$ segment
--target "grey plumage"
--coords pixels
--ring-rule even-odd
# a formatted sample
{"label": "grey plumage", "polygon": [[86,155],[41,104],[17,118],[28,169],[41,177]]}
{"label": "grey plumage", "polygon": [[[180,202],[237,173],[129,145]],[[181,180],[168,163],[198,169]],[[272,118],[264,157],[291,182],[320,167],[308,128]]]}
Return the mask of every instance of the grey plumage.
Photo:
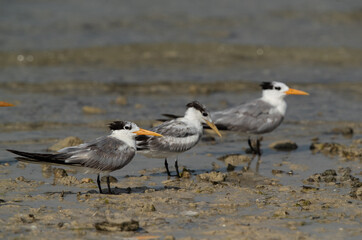
{"label": "grey plumage", "polygon": [[197,128],[190,125],[178,119],[176,119],[164,123],[153,128],[152,127],[152,131],[159,133],[164,136],[161,138],[150,136],[137,136],[136,139],[137,150],[141,151],[141,153],[148,152],[144,155],[150,156],[157,157],[167,157],[171,152],[178,153],[183,152],[189,150],[198,143],[201,138],[202,134],[202,129],[201,125]]}
{"label": "grey plumage", "polygon": [[274,111],[274,107],[270,104],[260,99],[255,100],[242,105],[219,111],[211,113],[211,116],[214,121],[215,125],[220,129],[228,130],[237,131],[243,132],[251,134],[261,134],[266,133],[272,131],[276,128],[283,122],[284,116],[280,112]]}

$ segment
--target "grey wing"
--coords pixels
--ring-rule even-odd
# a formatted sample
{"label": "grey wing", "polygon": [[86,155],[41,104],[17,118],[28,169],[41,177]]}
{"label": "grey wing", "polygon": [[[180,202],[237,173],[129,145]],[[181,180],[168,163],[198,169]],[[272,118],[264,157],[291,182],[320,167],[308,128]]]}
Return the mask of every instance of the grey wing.
{"label": "grey wing", "polygon": [[215,124],[222,129],[238,131],[249,133],[254,133],[259,134],[269,132],[273,130],[278,126],[279,126],[283,119],[283,115],[276,112],[272,112],[272,106],[268,103],[258,99],[251,102],[238,106],[221,111],[217,112],[211,113],[211,116]]}
{"label": "grey wing", "polygon": [[95,141],[90,143],[82,144],[76,147],[72,147],[60,150],[70,156],[64,162],[71,164],[79,164],[80,166],[90,168],[101,171],[113,171],[121,168],[128,164],[133,158],[135,154],[135,149],[131,147],[125,143],[113,137],[108,136],[106,137],[99,138]]}
{"label": "grey wing", "polygon": [[136,137],[137,150],[152,150],[156,151],[177,152],[182,152],[188,150],[197,144],[201,137],[202,133],[197,130],[196,128],[189,126],[185,123],[176,119],[174,120],[168,121],[151,129],[153,131],[163,135],[163,137],[145,136],[140,136]]}

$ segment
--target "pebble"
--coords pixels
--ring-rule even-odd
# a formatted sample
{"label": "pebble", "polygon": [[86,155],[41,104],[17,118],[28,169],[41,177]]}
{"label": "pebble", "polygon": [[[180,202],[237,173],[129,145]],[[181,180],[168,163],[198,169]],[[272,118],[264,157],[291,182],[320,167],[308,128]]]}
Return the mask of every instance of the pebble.
{"label": "pebble", "polygon": [[205,173],[198,175],[198,178],[202,180],[211,182],[215,183],[219,183],[223,181],[225,181],[227,175],[224,173],[218,172],[212,171],[214,172],[206,173]]}
{"label": "pebble", "polygon": [[[118,179],[112,176],[109,176],[110,183],[117,183],[118,181]],[[102,178],[101,176],[101,182],[106,183],[107,181],[107,176],[103,176]]]}
{"label": "pebble", "polygon": [[100,231],[137,231],[139,228],[139,222],[134,220],[129,220],[131,221],[125,221],[121,223],[112,223],[107,221],[101,222],[95,224],[95,228]]}
{"label": "pebble", "polygon": [[226,166],[229,164],[234,166],[238,166],[251,161],[251,159],[250,157],[246,155],[236,154],[230,154],[223,156],[218,158],[218,160],[223,161],[224,161]]}
{"label": "pebble", "polygon": [[280,140],[282,141],[277,141],[270,144],[269,147],[276,150],[287,151],[289,151],[297,149],[298,147],[296,143],[290,140]]}
{"label": "pebble", "polygon": [[349,127],[342,127],[338,128],[334,128],[330,131],[335,134],[349,135],[353,135],[354,131],[353,128]]}
{"label": "pebble", "polygon": [[116,98],[115,103],[119,105],[124,105],[122,106],[127,105],[128,102],[126,97],[124,96],[120,96]]}
{"label": "pebble", "polygon": [[61,140],[52,146],[48,148],[49,151],[53,151],[55,152],[66,147],[76,146],[83,143],[83,142],[80,138],[72,136],[68,137],[65,137],[67,138]]}

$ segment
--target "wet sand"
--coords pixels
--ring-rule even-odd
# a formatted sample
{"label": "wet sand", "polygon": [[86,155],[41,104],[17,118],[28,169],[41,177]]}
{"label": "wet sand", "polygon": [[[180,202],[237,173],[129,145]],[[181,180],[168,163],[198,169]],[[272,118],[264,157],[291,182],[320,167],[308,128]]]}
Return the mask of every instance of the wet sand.
{"label": "wet sand", "polygon": [[[361,2],[352,0],[347,4],[330,0],[293,2],[283,0],[254,2],[224,1],[222,6],[216,1],[201,1],[196,9],[194,2],[182,1],[133,2],[109,1],[107,5],[96,1],[27,1],[6,1],[6,8],[0,9],[0,40],[0,100],[14,103],[17,107],[0,109],[0,238],[5,239],[100,239],[353,239],[359,239],[362,234],[361,143],[362,136],[361,105],[362,98]],[[197,99],[213,111],[242,103],[260,96],[259,84],[263,81],[283,81],[292,87],[309,92],[309,96],[290,96],[286,98],[288,109],[283,123],[274,132],[263,136],[261,162],[253,161],[248,170],[247,135],[224,132],[222,140],[209,131],[195,148],[179,156],[179,164],[184,173],[182,179],[168,178],[163,167],[163,160],[149,159],[139,155],[123,169],[112,173],[116,181],[111,183],[114,194],[99,195],[94,175],[87,175],[59,166],[44,166],[19,162],[5,148],[46,153],[58,141],[70,136],[77,137],[76,142],[91,140],[108,133],[107,124],[115,120],[129,120],[149,129],[163,113],[183,114],[187,102]]]}

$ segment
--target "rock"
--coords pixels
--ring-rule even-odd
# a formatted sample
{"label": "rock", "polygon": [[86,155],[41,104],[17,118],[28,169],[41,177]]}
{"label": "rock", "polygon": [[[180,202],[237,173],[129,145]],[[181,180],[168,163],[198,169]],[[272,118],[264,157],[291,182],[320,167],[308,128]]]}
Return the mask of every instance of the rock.
{"label": "rock", "polygon": [[65,176],[67,177],[60,178],[56,180],[56,182],[64,185],[68,185],[67,186],[79,184],[79,181],[73,176]]}
{"label": "rock", "polygon": [[226,166],[229,164],[234,166],[238,166],[251,161],[250,157],[246,155],[236,154],[230,154],[218,158],[218,160],[223,161],[224,161]]}
{"label": "rock", "polygon": [[137,231],[139,228],[139,222],[134,220],[129,220],[131,221],[127,221],[120,223],[113,223],[106,221],[98,223],[95,224],[95,228],[100,231]]}
{"label": "rock", "polygon": [[337,176],[337,175],[336,171],[332,169],[327,169],[329,170],[325,170],[322,174],[321,172],[321,176]]}
{"label": "rock", "polygon": [[349,135],[353,135],[354,131],[353,128],[349,127],[340,127],[336,128],[333,128],[331,131],[332,133],[337,134]]}
{"label": "rock", "polygon": [[285,173],[285,171],[276,169],[273,169],[272,172],[273,175],[279,175]]}
{"label": "rock", "polygon": [[214,172],[206,173],[205,173],[198,175],[198,178],[202,180],[211,182],[215,183],[219,183],[220,182],[225,181],[226,177],[226,174],[219,172],[212,171]]}
{"label": "rock", "polygon": [[96,107],[89,106],[85,106],[82,108],[83,112],[83,113],[88,114],[101,114],[105,112],[101,109]]}
{"label": "rock", "polygon": [[61,140],[52,146],[47,149],[50,151],[58,151],[66,147],[76,146],[83,143],[83,142],[80,138],[72,136],[66,138]]}
{"label": "rock", "polygon": [[184,178],[191,178],[191,174],[189,170],[185,169],[184,168],[181,174],[181,177]]}
{"label": "rock", "polygon": [[81,178],[81,183],[94,183],[94,181],[90,178],[83,178],[82,180]]}
{"label": "rock", "polygon": [[116,98],[115,103],[119,105],[127,105],[128,102],[126,97],[124,96],[120,96]]}
{"label": "rock", "polygon": [[55,168],[53,169],[54,177],[55,178],[62,178],[68,176],[67,172],[63,169],[61,168]]}
{"label": "rock", "polygon": [[353,199],[354,198],[361,200],[362,200],[362,187],[357,187],[359,188],[353,188],[351,192],[350,191],[350,195]]}
{"label": "rock", "polygon": [[296,143],[290,140],[283,140],[281,141],[277,141],[270,144],[269,147],[276,150],[287,151],[289,151],[297,149],[298,147]]}
{"label": "rock", "polygon": [[[118,182],[117,178],[113,177],[114,176],[109,176],[110,183],[117,183]],[[103,176],[102,178],[101,176],[101,182],[106,183],[107,181],[107,176]]]}
{"label": "rock", "polygon": [[153,204],[146,204],[142,207],[142,211],[145,212],[152,212],[156,211],[156,209]]}
{"label": "rock", "polygon": [[230,164],[227,164],[227,170],[228,172],[233,171],[235,170],[235,166]]}

